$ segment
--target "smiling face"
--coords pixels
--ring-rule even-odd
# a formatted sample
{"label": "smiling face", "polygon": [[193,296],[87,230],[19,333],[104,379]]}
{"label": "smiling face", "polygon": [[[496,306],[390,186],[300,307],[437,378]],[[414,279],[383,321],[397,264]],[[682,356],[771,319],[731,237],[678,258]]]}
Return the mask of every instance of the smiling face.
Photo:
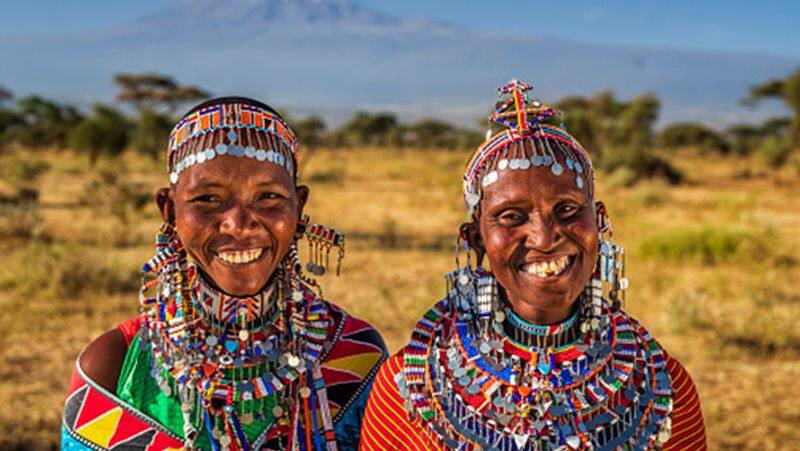
{"label": "smiling face", "polygon": [[523,170],[500,170],[498,180],[484,189],[480,208],[481,214],[477,223],[477,235],[470,241],[484,250],[496,278],[505,291],[507,299],[516,313],[527,320],[539,324],[553,324],[564,320],[569,316],[572,306],[590,279],[596,265],[599,238],[594,205],[588,190],[588,185],[578,188],[573,178],[565,174],[555,176],[548,167],[541,166]]}
{"label": "smiling face", "polygon": [[224,155],[201,164],[192,166],[182,173],[177,184],[159,191],[158,202],[165,220],[174,219],[178,236],[188,253],[207,276],[225,293],[236,296],[254,295],[264,287],[293,242],[297,223],[308,196],[308,189],[304,186],[296,187],[285,169],[272,163]]}

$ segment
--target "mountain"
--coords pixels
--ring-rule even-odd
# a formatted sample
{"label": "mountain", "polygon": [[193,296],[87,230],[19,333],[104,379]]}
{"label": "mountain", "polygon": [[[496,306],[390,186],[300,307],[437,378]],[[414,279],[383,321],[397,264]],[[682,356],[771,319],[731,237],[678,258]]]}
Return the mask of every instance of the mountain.
{"label": "mountain", "polygon": [[115,88],[111,80],[114,73],[153,71],[174,75],[180,82],[201,86],[219,95],[235,94],[253,96],[298,114],[317,112],[337,124],[357,109],[394,111],[407,119],[429,115],[472,126],[496,99],[495,86],[514,76],[534,83],[534,95],[552,101],[569,94],[588,94],[610,87],[623,99],[650,90],[662,98],[662,121],[698,120],[714,125],[758,119],[781,110],[767,107],[754,112],[737,104],[752,84],[789,73],[799,62],[788,58],[774,56],[634,48],[551,39],[530,34],[488,34],[429,19],[399,19],[346,0],[187,0],[179,6],[136,20],[118,28],[52,37],[7,37],[0,39],[0,82],[19,94],[36,93],[82,105],[113,99]]}

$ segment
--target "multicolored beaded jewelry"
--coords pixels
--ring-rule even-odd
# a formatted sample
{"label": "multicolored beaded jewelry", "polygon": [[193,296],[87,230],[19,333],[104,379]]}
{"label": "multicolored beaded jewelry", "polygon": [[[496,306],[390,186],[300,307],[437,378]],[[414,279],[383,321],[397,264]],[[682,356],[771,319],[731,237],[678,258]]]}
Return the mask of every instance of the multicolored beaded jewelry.
{"label": "multicolored beaded jewelry", "polygon": [[[214,448],[250,449],[241,425],[252,423],[255,414],[263,416],[267,399],[273,399],[273,429],[287,430],[287,450],[298,440],[299,414],[310,415],[311,398],[315,398],[314,407],[321,409],[324,431],[304,430],[304,435],[321,434],[333,430],[330,413],[319,392],[321,373],[313,370],[323,351],[331,320],[327,307],[293,271],[300,262],[285,262],[277,270],[270,285],[254,297],[238,298],[221,293],[204,280],[194,265],[189,262],[172,226],[164,225],[157,237],[157,255],[143,266],[144,272],[154,277],[143,283],[140,301],[144,320],[142,346],[151,349],[154,380],[166,396],[176,395],[181,403],[184,416],[184,434],[187,449],[192,449],[200,425],[204,426]],[[333,436],[329,432],[326,449],[337,449]],[[265,430],[267,436],[279,434]],[[291,261],[296,252],[286,258]],[[153,290],[153,298],[146,294]]]}
{"label": "multicolored beaded jewelry", "polygon": [[497,88],[501,96],[506,95],[511,96],[499,105],[495,113],[489,116],[490,120],[510,128],[501,131],[490,137],[476,150],[467,166],[464,177],[464,194],[469,216],[474,216],[482,197],[483,189],[495,183],[499,175],[498,171],[511,170],[527,170],[538,167],[549,167],[553,174],[560,175],[567,171],[571,171],[577,186],[581,188],[588,182],[591,197],[594,183],[594,174],[589,157],[578,141],[561,128],[543,123],[558,114],[553,108],[543,103],[530,99],[526,93],[533,88],[531,84],[514,79]]}
{"label": "multicolored beaded jewelry", "polygon": [[[546,326],[528,323],[508,306],[493,274],[481,268],[472,268],[468,250],[467,266],[462,268],[456,252],[456,271],[446,276],[447,296],[428,311],[418,323],[403,354],[403,370],[395,379],[410,419],[421,423],[439,447],[451,449],[549,450],[598,450],[659,448],[670,436],[673,392],[662,349],[642,326],[619,309],[627,283],[624,273],[624,250],[614,243],[609,219],[602,206],[597,217],[600,233],[600,250],[595,272],[576,303],[576,309],[563,323]],[[561,161],[574,173],[577,186],[582,188],[585,175],[593,194],[594,175],[589,157],[578,143],[561,129],[539,124],[556,113],[546,105],[528,100],[524,93],[531,85],[514,80],[498,89],[511,96],[490,119],[513,128],[497,134],[478,149],[468,165],[465,180],[465,200],[474,219],[484,188],[497,180],[497,171],[547,165],[556,176],[564,172]],[[610,303],[603,299],[603,282],[608,283]]]}
{"label": "multicolored beaded jewelry", "polygon": [[210,161],[218,156],[227,155],[250,158],[273,163],[285,168],[293,180],[297,179],[296,163],[298,150],[296,138],[282,118],[274,111],[249,103],[232,102],[216,104],[196,110],[182,119],[174,128],[170,135],[167,160],[171,183],[175,184],[183,171],[194,165]]}

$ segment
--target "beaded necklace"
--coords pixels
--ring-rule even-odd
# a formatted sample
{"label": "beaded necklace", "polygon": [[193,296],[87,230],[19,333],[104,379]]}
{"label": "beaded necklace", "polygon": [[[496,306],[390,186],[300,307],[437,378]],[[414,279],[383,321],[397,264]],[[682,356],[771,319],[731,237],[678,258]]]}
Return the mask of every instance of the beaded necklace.
{"label": "beaded necklace", "polygon": [[[143,283],[140,299],[143,319],[142,347],[151,350],[152,376],[164,395],[179,397],[184,418],[185,449],[193,449],[200,429],[205,429],[213,449],[251,449],[242,427],[255,421],[274,420],[262,435],[267,440],[276,438],[288,449],[297,449],[301,440],[307,444],[324,436],[327,449],[337,449],[323,380],[317,364],[323,352],[332,319],[326,306],[295,272],[295,265],[281,263],[266,289],[254,296],[239,298],[220,293],[199,274],[197,268],[186,260],[186,253],[170,226],[165,226],[157,237],[157,254],[142,269],[155,277]],[[318,430],[317,409],[321,412],[323,431]],[[291,260],[297,251],[293,248],[286,259]],[[145,294],[152,289],[156,292],[153,298]]]}
{"label": "beaded necklace", "polygon": [[[563,323],[552,326],[539,326],[528,323],[511,311],[497,310],[492,327],[482,329],[473,310],[465,309],[464,305],[477,305],[477,289],[457,289],[428,312],[418,324],[404,353],[404,370],[396,380],[411,420],[418,421],[439,445],[452,449],[547,450],[556,449],[605,449],[658,447],[669,438],[672,390],[661,349],[644,328],[622,312],[613,309],[588,289],[580,302],[582,307]],[[466,274],[473,282],[488,275],[479,270]],[[536,337],[554,345],[542,347],[525,340]],[[595,317],[593,304],[599,304],[600,313]]]}

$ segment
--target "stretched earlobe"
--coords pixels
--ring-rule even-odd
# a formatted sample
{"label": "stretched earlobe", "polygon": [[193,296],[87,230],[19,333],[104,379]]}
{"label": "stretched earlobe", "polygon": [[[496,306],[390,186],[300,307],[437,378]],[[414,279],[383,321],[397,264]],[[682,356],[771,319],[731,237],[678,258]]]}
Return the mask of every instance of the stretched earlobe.
{"label": "stretched earlobe", "polygon": [[157,205],[162,217],[163,222],[169,224],[174,224],[175,220],[175,209],[173,200],[171,194],[171,188],[163,187],[157,190],[155,194],[155,198]]}
{"label": "stretched earlobe", "polygon": [[461,238],[476,254],[476,262],[477,266],[482,266],[482,261],[485,255],[485,249],[480,233],[479,228],[477,223],[473,221],[468,223],[463,223],[460,227],[459,233]]}
{"label": "stretched earlobe", "polygon": [[596,201],[595,204],[596,218],[598,230],[600,234],[606,233],[610,228],[610,222],[606,207],[602,201]]}

